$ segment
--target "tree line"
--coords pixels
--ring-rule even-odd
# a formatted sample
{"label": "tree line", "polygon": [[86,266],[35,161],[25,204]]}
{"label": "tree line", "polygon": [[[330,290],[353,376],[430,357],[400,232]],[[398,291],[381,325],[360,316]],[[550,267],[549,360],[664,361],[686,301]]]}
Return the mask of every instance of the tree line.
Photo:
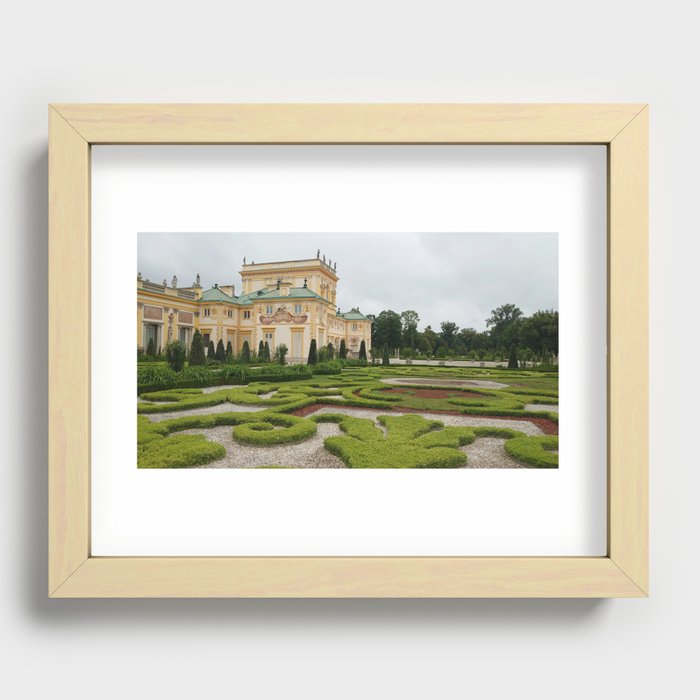
{"label": "tree line", "polygon": [[479,331],[473,328],[461,328],[453,321],[442,321],[438,332],[429,325],[419,332],[420,315],[414,310],[405,310],[399,313],[392,310],[385,310],[376,315],[367,315],[372,322],[372,349],[378,355],[385,346],[391,352],[399,350],[402,356],[451,357],[458,356],[482,360],[501,360],[509,358],[512,348],[516,348],[520,359],[550,364],[558,354],[558,312],[550,309],[537,311],[530,316],[525,316],[520,308],[513,304],[505,304],[493,310],[485,321],[487,330]]}

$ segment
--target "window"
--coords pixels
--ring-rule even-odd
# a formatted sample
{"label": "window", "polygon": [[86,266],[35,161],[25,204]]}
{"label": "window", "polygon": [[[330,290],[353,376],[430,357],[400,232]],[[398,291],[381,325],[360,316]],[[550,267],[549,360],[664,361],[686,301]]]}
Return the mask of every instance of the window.
{"label": "window", "polygon": [[250,312],[251,311],[247,310],[243,312],[243,318],[246,319],[250,319]]}
{"label": "window", "polygon": [[229,318],[233,318],[233,310],[229,309],[227,313],[227,314]]}
{"label": "window", "polygon": [[357,331],[357,325],[358,325],[357,323],[353,323],[352,325],[352,329],[353,331]]}
{"label": "window", "polygon": [[273,312],[273,306],[271,305],[267,305],[266,308],[266,313],[268,314],[272,314]]}
{"label": "window", "polygon": [[190,340],[191,328],[181,327],[179,329],[179,338],[180,342],[184,344],[188,349],[190,345]]}
{"label": "window", "polygon": [[209,307],[205,307],[203,310],[203,314],[205,317],[209,317],[210,315],[210,309]]}
{"label": "window", "polygon": [[204,333],[203,336],[203,344],[205,347],[205,352],[210,340],[210,334],[208,333]]}
{"label": "window", "polygon": [[144,333],[143,335],[144,351],[148,349],[150,341],[153,341],[153,344],[155,352],[158,352],[158,336],[159,326],[156,324],[144,324]]}
{"label": "window", "polygon": [[301,314],[302,310],[302,305],[300,304],[295,304],[294,307],[294,313],[297,314]]}
{"label": "window", "polygon": [[273,336],[274,336],[273,332],[265,332],[264,335],[264,341],[268,343],[268,344],[272,349],[273,345]]}

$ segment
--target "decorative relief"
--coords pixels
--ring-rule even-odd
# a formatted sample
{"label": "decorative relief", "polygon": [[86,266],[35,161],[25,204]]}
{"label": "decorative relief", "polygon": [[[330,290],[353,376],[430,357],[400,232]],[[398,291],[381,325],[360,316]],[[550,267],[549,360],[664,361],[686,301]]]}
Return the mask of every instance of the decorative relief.
{"label": "decorative relief", "polygon": [[193,312],[183,311],[178,311],[178,324],[192,325],[194,321],[194,316]]}
{"label": "decorative relief", "polygon": [[149,306],[143,306],[143,318],[148,320],[152,320],[163,321],[163,309],[159,307]]}
{"label": "decorative relief", "polygon": [[260,321],[263,325],[286,323],[292,323],[299,324],[306,323],[308,316],[305,314],[300,314],[296,315],[287,311],[286,307],[282,306],[277,309],[274,314],[268,315],[264,314],[260,316]]}

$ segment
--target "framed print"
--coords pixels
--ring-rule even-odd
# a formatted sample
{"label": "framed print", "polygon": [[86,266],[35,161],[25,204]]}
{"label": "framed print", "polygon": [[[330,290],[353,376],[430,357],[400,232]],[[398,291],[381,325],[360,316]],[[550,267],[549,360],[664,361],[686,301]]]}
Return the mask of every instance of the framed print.
{"label": "framed print", "polygon": [[636,597],[647,595],[647,108],[643,105],[52,105],[49,109],[50,360],[49,595],[53,597]]}

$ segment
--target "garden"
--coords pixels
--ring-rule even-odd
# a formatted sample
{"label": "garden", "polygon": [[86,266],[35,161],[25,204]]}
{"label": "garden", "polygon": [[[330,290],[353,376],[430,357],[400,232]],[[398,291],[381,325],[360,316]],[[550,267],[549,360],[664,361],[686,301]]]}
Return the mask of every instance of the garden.
{"label": "garden", "polygon": [[385,365],[326,358],[322,362],[290,366],[276,363],[187,366],[176,371],[158,363],[138,363],[138,468],[206,467],[211,468],[558,468],[558,369],[514,369]]}

